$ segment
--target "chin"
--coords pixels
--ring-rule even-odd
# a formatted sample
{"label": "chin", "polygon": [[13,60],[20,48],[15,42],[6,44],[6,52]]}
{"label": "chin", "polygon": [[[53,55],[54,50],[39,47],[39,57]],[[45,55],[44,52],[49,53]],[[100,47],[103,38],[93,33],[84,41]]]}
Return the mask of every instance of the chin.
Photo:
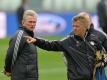
{"label": "chin", "polygon": [[34,31],[34,29],[30,29],[30,31]]}

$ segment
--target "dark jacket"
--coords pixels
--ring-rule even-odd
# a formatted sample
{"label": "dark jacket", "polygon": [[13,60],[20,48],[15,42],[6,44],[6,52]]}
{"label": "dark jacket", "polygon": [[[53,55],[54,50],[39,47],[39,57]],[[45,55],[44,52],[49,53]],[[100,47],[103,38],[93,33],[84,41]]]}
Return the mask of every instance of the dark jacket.
{"label": "dark jacket", "polygon": [[96,50],[100,48],[99,45],[99,43],[103,45],[106,50],[107,50],[107,37],[100,32],[95,30],[92,28],[90,28],[86,37],[84,40],[82,39],[78,36],[72,34],[68,36],[62,40],[58,41],[47,41],[42,39],[36,38],[37,40],[34,44],[43,49],[51,51],[63,51],[65,56],[67,60],[67,65],[68,79],[71,80],[92,80],[93,71],[95,60],[95,56]]}
{"label": "dark jacket", "polygon": [[106,5],[107,1],[107,0],[102,0],[98,3],[97,8],[97,12],[99,24],[101,28],[102,28],[105,33],[107,33],[107,3]]}
{"label": "dark jacket", "polygon": [[[23,36],[32,36],[33,38],[34,33],[24,28],[20,28],[15,35],[15,36],[12,37],[9,43],[9,47],[7,53],[5,61],[5,67],[4,67],[7,72],[11,72],[12,74],[12,80],[30,80],[30,79],[34,80],[38,80],[38,73],[37,58],[37,52],[36,48],[33,44],[29,44],[26,42],[26,38]],[[14,59],[15,56],[16,58],[16,60],[14,61],[14,65],[12,62]],[[13,54],[17,53],[17,55],[16,56]],[[19,43],[19,47],[18,45]]]}

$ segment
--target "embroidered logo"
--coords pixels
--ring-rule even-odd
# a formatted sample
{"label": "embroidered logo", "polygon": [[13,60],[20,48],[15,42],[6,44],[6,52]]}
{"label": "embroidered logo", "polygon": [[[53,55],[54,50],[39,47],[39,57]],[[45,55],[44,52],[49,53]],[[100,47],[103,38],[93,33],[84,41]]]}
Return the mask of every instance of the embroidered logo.
{"label": "embroidered logo", "polygon": [[94,46],[95,44],[95,42],[94,41],[90,41],[90,44]]}

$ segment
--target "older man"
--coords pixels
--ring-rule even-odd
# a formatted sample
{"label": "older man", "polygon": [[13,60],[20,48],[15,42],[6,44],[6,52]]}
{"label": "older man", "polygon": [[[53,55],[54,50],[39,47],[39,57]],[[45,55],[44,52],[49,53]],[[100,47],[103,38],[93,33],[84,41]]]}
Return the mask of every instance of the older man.
{"label": "older man", "polygon": [[91,22],[91,18],[89,14],[85,12],[82,12],[78,14],[79,15],[74,16],[73,21],[73,32],[71,32],[71,34],[62,40],[58,41],[48,41],[41,39],[37,38],[27,37],[27,42],[29,43],[33,43],[37,46],[43,49],[50,51],[63,51],[64,53],[65,58],[66,56],[67,62],[67,70],[68,80],[93,80],[93,72],[95,65],[95,60],[96,50],[100,50],[102,45],[105,49],[107,52],[107,37],[103,34],[100,32],[95,30]]}
{"label": "older man", "polygon": [[9,47],[7,53],[5,61],[4,74],[8,76],[11,76],[11,80],[38,80],[38,71],[37,56],[37,52],[36,48],[33,44],[29,44],[27,43],[25,38],[23,37],[25,36],[29,36],[33,37],[34,35],[33,31],[35,28],[37,20],[37,15],[35,11],[31,10],[26,10],[24,13],[22,23],[22,27],[20,27],[18,31],[16,33],[11,39],[9,43]]}

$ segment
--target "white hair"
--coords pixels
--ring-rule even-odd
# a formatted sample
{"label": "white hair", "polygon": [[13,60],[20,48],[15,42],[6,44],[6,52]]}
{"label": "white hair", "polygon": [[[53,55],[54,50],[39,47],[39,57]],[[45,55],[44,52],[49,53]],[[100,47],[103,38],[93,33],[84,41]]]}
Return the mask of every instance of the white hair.
{"label": "white hair", "polygon": [[23,19],[26,19],[27,16],[35,16],[33,17],[37,18],[37,13],[33,10],[26,10],[23,15]]}

